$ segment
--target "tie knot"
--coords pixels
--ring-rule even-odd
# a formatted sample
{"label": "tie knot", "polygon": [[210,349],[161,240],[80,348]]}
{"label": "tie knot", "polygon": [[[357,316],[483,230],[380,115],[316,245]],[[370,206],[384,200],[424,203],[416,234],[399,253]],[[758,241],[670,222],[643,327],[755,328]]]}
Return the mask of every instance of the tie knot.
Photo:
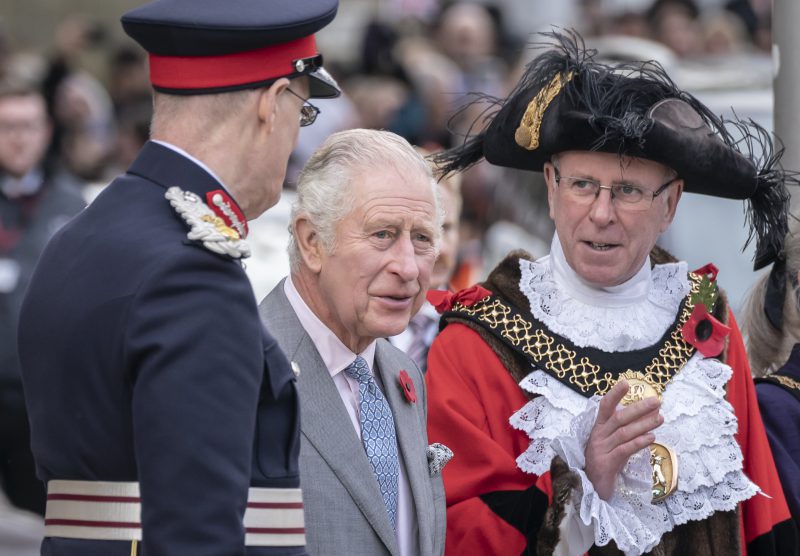
{"label": "tie knot", "polygon": [[369,383],[372,377],[368,364],[361,356],[358,356],[352,363],[345,368],[345,372],[352,378],[361,383]]}

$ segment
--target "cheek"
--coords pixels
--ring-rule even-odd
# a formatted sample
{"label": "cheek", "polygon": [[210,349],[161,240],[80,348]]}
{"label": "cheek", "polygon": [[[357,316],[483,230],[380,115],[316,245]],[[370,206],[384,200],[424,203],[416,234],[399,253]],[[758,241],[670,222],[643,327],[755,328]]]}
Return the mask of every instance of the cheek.
{"label": "cheek", "polygon": [[[417,258],[417,265],[419,272],[419,281],[429,281],[433,269],[436,262],[436,258],[433,253],[423,256]],[[452,252],[448,251],[445,253],[439,253],[447,256]]]}

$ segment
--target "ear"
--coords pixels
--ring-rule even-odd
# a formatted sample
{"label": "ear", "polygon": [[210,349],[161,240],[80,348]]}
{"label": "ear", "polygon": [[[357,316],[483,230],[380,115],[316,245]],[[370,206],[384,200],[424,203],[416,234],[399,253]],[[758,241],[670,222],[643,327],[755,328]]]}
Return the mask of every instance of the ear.
{"label": "ear", "polygon": [[278,111],[278,104],[279,95],[289,86],[290,82],[287,78],[281,78],[268,87],[260,89],[257,107],[259,121],[266,125],[269,133],[273,132]]}
{"label": "ear", "polygon": [[556,184],[555,179],[555,168],[551,162],[545,162],[543,170],[547,188],[547,194],[549,209],[549,215],[551,220],[555,220],[554,215],[555,189]]}
{"label": "ear", "polygon": [[300,216],[295,219],[293,226],[293,231],[304,265],[315,274],[321,272],[322,262],[325,254],[325,250],[318,233],[307,217]]}
{"label": "ear", "polygon": [[666,210],[661,228],[661,233],[665,232],[672,222],[676,214],[679,201],[682,195],[684,183],[682,179],[677,179],[675,184],[668,189],[666,199]]}

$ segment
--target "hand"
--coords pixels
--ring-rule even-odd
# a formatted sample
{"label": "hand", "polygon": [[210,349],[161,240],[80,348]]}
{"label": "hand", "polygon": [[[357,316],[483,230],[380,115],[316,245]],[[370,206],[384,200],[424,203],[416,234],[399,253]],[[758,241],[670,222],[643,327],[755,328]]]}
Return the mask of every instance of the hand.
{"label": "hand", "polygon": [[630,456],[654,442],[655,436],[651,431],[663,424],[663,417],[659,414],[660,402],[657,397],[647,398],[617,411],[617,407],[629,390],[626,380],[620,380],[600,401],[597,417],[585,449],[585,472],[600,497],[607,501],[613,493],[618,475],[626,464]]}

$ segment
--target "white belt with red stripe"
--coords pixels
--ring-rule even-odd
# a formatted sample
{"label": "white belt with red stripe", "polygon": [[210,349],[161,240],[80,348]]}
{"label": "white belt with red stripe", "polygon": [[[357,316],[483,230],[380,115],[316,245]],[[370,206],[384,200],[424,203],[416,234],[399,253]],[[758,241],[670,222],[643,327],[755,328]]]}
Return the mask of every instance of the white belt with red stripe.
{"label": "white belt with red stripe", "polygon": [[[97,540],[141,541],[142,537],[141,520],[141,502],[138,482],[111,482],[50,480],[48,486],[44,536]],[[303,546],[305,542],[302,494],[300,489],[266,488],[250,488],[244,519],[247,546]]]}

